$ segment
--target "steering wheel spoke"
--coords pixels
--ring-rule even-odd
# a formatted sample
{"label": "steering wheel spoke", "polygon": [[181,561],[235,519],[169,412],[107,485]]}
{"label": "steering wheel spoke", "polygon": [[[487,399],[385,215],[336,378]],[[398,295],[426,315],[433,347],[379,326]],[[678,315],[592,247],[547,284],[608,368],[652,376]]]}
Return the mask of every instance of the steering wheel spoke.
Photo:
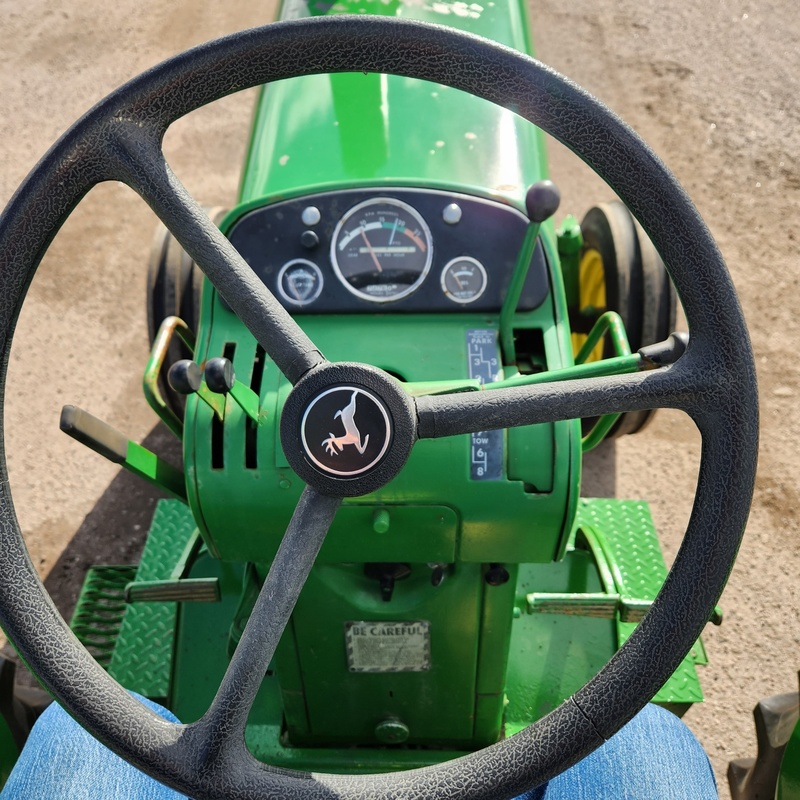
{"label": "steering wheel spoke", "polygon": [[196,726],[202,731],[207,751],[213,753],[243,742],[247,718],[269,664],[341,501],[318,493],[309,487],[305,487],[233,656],[210,708]]}
{"label": "steering wheel spoke", "polygon": [[698,397],[702,396],[696,374],[677,364],[663,369],[628,374],[567,381],[561,381],[509,388],[420,397],[416,399],[419,438],[434,438],[585,417],[598,417],[606,414],[665,407],[683,409],[690,413],[698,406]]}
{"label": "steering wheel spoke", "polygon": [[115,131],[116,152],[122,179],[146,201],[183,248],[202,270],[224,299],[293,385],[309,370],[326,361],[318,349],[276,299],[185,188],[168,164],[153,132],[146,126],[122,123]]}

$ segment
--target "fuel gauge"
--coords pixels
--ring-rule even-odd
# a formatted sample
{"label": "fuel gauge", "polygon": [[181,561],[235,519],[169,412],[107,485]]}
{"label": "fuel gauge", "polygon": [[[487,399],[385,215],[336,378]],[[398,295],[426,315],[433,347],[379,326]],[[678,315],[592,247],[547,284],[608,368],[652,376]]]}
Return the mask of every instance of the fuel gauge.
{"label": "fuel gauge", "polygon": [[446,296],[454,302],[461,304],[468,304],[474,302],[483,295],[487,285],[487,274],[483,265],[474,258],[464,256],[451,260],[444,268],[441,275],[441,287]]}
{"label": "fuel gauge", "polygon": [[289,303],[296,306],[304,306],[308,305],[317,299],[321,293],[323,285],[323,276],[318,266],[312,262],[304,259],[296,259],[286,263],[280,270],[277,280],[277,285],[280,295]]}

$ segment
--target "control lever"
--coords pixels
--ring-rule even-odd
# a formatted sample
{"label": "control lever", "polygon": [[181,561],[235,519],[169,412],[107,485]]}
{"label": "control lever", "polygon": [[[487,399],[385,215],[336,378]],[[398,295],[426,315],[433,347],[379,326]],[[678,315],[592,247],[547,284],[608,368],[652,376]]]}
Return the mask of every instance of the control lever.
{"label": "control lever", "polygon": [[204,374],[206,385],[210,391],[224,395],[229,395],[237,403],[244,413],[256,423],[262,421],[259,412],[259,397],[254,391],[240,381],[236,380],[233,364],[229,359],[222,357],[216,357],[208,360],[205,364]]}
{"label": "control lever", "polygon": [[527,192],[525,201],[527,214],[530,221],[525,234],[501,311],[499,320],[500,338],[504,361],[506,365],[516,364],[516,357],[513,330],[513,320],[528,272],[541,226],[548,219],[554,215],[560,204],[560,190],[552,181],[547,180],[534,183]]}
{"label": "control lever", "polygon": [[411,573],[410,565],[406,563],[382,562],[365,563],[364,570],[364,574],[369,578],[375,579],[379,581],[381,594],[383,602],[389,602],[392,597],[396,581],[407,578]]}

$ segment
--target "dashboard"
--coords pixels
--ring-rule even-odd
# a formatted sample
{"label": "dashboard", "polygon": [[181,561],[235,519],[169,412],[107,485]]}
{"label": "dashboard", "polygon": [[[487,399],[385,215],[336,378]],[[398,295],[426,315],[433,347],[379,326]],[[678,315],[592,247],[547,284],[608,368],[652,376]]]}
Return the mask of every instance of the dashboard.
{"label": "dashboard", "polygon": [[[293,313],[420,312],[499,311],[504,300],[528,223],[526,216],[508,205],[488,199],[443,191],[403,188],[380,188],[320,193],[271,204],[249,212],[236,221],[228,233],[231,242],[283,306]],[[517,310],[533,310],[543,302],[549,291],[548,269],[541,243],[537,242]]]}

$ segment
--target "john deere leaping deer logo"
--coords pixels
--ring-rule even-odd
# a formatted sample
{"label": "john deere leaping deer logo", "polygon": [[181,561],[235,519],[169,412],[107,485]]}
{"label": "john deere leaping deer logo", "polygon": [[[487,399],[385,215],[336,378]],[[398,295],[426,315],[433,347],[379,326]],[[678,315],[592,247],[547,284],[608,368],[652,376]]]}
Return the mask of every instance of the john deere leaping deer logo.
{"label": "john deere leaping deer logo", "polygon": [[356,402],[358,391],[353,391],[349,403],[345,408],[338,410],[334,416],[334,420],[341,417],[345,433],[341,436],[335,436],[332,432],[322,443],[329,455],[336,455],[343,450],[345,445],[354,445],[359,454],[363,456],[369,441],[369,433],[365,436],[362,443],[361,434],[355,422]]}
{"label": "john deere leaping deer logo", "polygon": [[325,474],[342,478],[349,478],[369,472],[384,458],[392,441],[392,421],[384,403],[376,394],[364,387],[345,384],[338,384],[322,391],[309,402],[300,423],[300,435],[305,458]]}

